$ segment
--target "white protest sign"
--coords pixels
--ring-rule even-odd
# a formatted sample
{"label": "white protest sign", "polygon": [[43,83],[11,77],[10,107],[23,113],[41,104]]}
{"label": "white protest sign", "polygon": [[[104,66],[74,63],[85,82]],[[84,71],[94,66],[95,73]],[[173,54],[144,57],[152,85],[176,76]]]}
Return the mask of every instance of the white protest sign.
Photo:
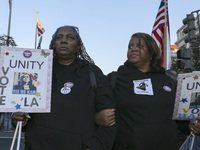
{"label": "white protest sign", "polygon": [[200,72],[194,72],[190,73],[180,74],[179,73],[178,78],[176,97],[175,104],[174,108],[173,119],[178,120],[187,120],[196,119],[199,115],[200,117]]}
{"label": "white protest sign", "polygon": [[53,51],[51,50],[32,49],[24,48],[0,47],[0,112],[15,112],[19,111],[24,112],[50,112],[51,90],[52,71],[52,67]]}

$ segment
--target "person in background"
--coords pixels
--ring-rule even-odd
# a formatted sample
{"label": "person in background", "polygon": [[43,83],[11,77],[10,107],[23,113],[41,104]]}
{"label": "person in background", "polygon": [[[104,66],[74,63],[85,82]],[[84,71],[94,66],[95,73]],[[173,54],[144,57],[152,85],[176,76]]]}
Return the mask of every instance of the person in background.
{"label": "person in background", "polygon": [[[123,150],[127,149],[132,150],[178,150],[178,138],[176,121],[172,119],[175,99],[176,87],[171,78],[165,73],[165,69],[161,67],[161,58],[159,49],[156,43],[152,37],[145,33],[136,33],[132,35],[128,45],[127,60],[123,65],[118,68],[116,81],[114,89],[114,93],[116,102],[116,111],[117,115],[116,119],[119,129],[114,143],[113,150]],[[103,124],[103,120],[108,124],[112,121],[103,115],[105,110],[104,110],[96,114],[96,121]],[[113,73],[108,74],[108,78],[112,81]],[[105,121],[106,118],[109,121]]]}
{"label": "person in background", "polygon": [[9,112],[5,112],[4,125],[4,132],[13,132],[12,129],[12,124],[11,117],[11,113]]}
{"label": "person in background", "polygon": [[[17,112],[12,115],[12,119],[13,125],[16,125],[18,121],[23,121],[23,129],[25,132],[25,150],[53,150],[57,149],[68,150],[110,150],[113,144],[116,131],[115,125],[110,127],[106,126],[101,126],[95,123],[95,113],[96,113],[104,109],[114,109],[115,104],[112,93],[112,88],[107,81],[106,77],[99,68],[95,65],[93,61],[87,53],[80,37],[78,28],[73,26],[63,26],[58,28],[52,37],[50,45],[50,49],[53,49],[54,55],[53,67],[52,88],[51,111],[50,113],[33,113],[29,114],[32,119],[27,119],[29,118],[27,113]],[[92,86],[89,74],[90,69],[94,72],[97,84],[95,89]]]}

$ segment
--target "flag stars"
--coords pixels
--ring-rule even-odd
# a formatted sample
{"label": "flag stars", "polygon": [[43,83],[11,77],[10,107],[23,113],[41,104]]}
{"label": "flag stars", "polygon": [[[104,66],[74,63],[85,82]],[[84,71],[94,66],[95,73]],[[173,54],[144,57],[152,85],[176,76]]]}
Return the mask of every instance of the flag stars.
{"label": "flag stars", "polygon": [[35,94],[37,97],[41,96],[40,92],[38,92]]}
{"label": "flag stars", "polygon": [[187,99],[188,98],[181,98],[183,99],[179,102],[184,102],[182,103],[188,102]]}
{"label": "flag stars", "polygon": [[198,75],[194,75],[193,77],[195,79],[193,80],[198,79]]}
{"label": "flag stars", "polygon": [[18,104],[14,107],[16,107],[16,109],[22,109],[20,107],[22,106]]}

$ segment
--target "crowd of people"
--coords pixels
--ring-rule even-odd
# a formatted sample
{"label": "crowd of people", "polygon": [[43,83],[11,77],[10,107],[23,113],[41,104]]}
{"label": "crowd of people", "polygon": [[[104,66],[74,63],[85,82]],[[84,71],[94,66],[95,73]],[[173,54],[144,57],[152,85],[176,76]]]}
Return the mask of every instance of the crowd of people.
{"label": "crowd of people", "polygon": [[[161,65],[161,57],[159,49],[156,43],[152,37],[145,33],[136,33],[131,36],[128,46],[127,55],[127,60],[118,68],[117,72],[112,72],[106,76],[102,72],[100,68],[94,64],[94,62],[87,52],[79,34],[79,28],[72,26],[62,26],[56,30],[52,37],[49,48],[53,50],[54,55],[53,66],[51,106],[51,113],[34,113],[16,112],[12,114],[12,122],[15,127],[18,121],[22,121],[23,131],[25,131],[25,150],[53,150],[57,149],[90,150],[123,150],[127,149],[132,150],[178,150],[180,143],[177,122],[172,119],[176,89],[176,79],[168,75],[166,71]],[[191,121],[185,128],[196,134],[200,134],[200,123]],[[95,84],[92,85],[91,72],[94,73]]]}

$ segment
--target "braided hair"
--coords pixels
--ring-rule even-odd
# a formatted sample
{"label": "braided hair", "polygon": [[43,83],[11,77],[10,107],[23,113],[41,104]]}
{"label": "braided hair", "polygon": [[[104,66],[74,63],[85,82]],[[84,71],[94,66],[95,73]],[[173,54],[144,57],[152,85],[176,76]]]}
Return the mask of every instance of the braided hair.
{"label": "braided hair", "polygon": [[76,36],[78,40],[77,39],[79,46],[80,44],[80,49],[79,49],[77,54],[77,58],[79,58],[83,60],[85,60],[90,63],[94,64],[94,62],[92,58],[87,54],[85,47],[83,44],[83,43],[79,34],[79,30],[78,27],[72,26],[68,26],[68,25],[66,26],[62,26],[58,28],[57,29],[55,33],[53,34],[52,39],[49,46],[50,49],[53,49],[53,52],[54,58],[57,58],[56,50],[55,49],[55,45],[57,33],[58,33],[60,29],[64,28],[68,28],[72,30],[75,34],[75,36]]}

